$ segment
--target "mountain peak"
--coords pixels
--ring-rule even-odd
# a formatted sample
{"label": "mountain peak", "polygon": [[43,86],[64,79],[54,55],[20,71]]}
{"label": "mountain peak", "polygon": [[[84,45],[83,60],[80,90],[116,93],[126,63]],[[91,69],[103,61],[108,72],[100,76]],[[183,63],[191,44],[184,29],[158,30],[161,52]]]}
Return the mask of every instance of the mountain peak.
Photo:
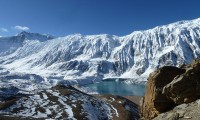
{"label": "mountain peak", "polygon": [[33,40],[45,41],[48,40],[56,38],[55,37],[51,35],[47,34],[32,33],[31,32],[23,31],[18,34],[16,35],[18,36],[24,38],[22,39]]}
{"label": "mountain peak", "polygon": [[20,32],[18,35],[23,35],[30,34],[32,33],[25,31]]}

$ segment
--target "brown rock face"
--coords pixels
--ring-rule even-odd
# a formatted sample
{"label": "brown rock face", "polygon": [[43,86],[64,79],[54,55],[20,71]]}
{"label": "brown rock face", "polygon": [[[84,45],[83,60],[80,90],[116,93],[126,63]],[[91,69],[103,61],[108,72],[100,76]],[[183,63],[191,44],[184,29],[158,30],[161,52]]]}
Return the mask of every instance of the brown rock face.
{"label": "brown rock face", "polygon": [[165,86],[163,90],[163,94],[165,95],[172,100],[177,104],[187,103],[192,102],[199,98],[200,98],[200,60],[194,60],[190,67],[185,70],[187,71],[183,74],[174,78],[174,80]]}
{"label": "brown rock face", "polygon": [[141,109],[141,115],[146,119],[151,119],[155,117],[159,114],[165,112],[178,105],[185,103],[189,103],[194,101],[200,98],[200,59],[192,61],[192,64],[182,66],[184,69],[173,67],[164,67],[159,69],[150,75],[146,86],[146,92]]}
{"label": "brown rock face", "polygon": [[148,81],[146,85],[146,92],[141,109],[141,115],[146,119],[151,119],[155,117],[159,114],[168,110],[174,107],[175,106],[174,102],[170,99],[165,96],[167,95],[162,94],[163,88],[163,87],[169,83],[178,75],[180,75],[184,73],[186,71],[183,69],[177,68],[175,67],[167,66],[162,68],[161,68],[154,72],[149,75]]}

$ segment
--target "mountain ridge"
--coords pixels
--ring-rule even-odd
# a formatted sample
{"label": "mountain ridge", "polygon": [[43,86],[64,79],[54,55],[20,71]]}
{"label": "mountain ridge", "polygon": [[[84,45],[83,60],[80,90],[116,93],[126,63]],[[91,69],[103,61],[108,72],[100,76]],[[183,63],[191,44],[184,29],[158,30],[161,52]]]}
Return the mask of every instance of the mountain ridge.
{"label": "mountain ridge", "polygon": [[[8,53],[6,50],[0,53],[0,67],[5,71],[9,71],[9,73],[32,74],[40,75],[45,79],[52,81],[66,80],[72,83],[84,84],[99,81],[106,78],[124,78],[131,79],[130,82],[141,81],[146,81],[147,76],[153,71],[158,68],[166,65],[177,66],[190,63],[194,59],[200,57],[200,18],[188,21],[181,21],[147,30],[143,31],[136,31],[128,35],[119,37],[119,36],[105,34],[97,35],[83,35],[79,34],[69,35],[68,36],[42,40],[29,40],[27,39],[18,45],[14,46],[16,48]],[[4,38],[0,38],[0,43]],[[8,74],[4,74],[5,77]],[[11,43],[11,48],[13,47]]]}

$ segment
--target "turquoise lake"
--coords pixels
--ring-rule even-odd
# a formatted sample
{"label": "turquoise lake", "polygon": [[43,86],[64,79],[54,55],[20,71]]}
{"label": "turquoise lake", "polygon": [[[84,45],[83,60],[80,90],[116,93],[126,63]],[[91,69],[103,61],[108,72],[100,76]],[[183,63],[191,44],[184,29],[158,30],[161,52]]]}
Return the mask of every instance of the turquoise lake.
{"label": "turquoise lake", "polygon": [[145,85],[143,84],[128,84],[126,83],[122,80],[104,80],[104,81],[97,83],[95,83],[82,86],[86,88],[91,92],[96,92],[100,94],[110,94],[124,96],[144,96],[145,92]]}

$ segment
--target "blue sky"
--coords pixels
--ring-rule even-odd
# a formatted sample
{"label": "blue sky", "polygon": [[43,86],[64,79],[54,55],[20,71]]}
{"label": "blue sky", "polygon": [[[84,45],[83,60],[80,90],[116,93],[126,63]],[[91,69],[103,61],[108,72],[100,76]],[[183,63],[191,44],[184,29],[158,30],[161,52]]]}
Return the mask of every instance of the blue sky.
{"label": "blue sky", "polygon": [[136,30],[143,30],[151,28],[157,26],[174,22],[181,20],[186,20],[198,18],[200,17],[200,0],[0,0],[0,36],[14,35],[20,31],[25,30],[30,32],[47,33],[57,36],[64,36],[69,34],[80,33],[85,35],[88,34],[102,34],[106,33],[109,34],[122,36],[130,33]]}

